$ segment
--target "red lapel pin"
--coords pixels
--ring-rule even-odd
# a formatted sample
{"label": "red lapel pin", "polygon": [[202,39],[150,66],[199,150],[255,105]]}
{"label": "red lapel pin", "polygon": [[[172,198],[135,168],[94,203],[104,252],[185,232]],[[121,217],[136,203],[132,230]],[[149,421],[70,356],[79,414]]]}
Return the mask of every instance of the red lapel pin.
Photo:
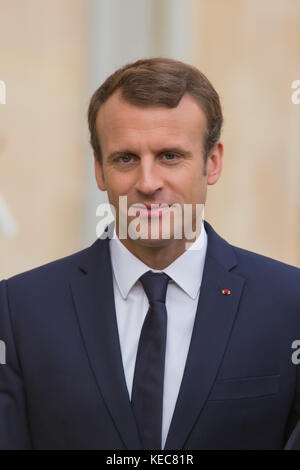
{"label": "red lapel pin", "polygon": [[232,292],[228,289],[224,289],[220,292],[224,295],[230,295],[231,293]]}

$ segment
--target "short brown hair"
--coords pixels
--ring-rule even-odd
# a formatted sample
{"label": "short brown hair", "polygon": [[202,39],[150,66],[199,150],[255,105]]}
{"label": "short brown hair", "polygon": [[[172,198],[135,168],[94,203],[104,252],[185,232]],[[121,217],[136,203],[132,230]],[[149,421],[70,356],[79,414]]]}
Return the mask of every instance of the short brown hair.
{"label": "short brown hair", "polygon": [[167,58],[150,58],[139,60],[121,67],[107,78],[103,84],[95,91],[91,99],[88,110],[88,121],[90,133],[90,143],[100,163],[102,162],[102,157],[99,139],[96,129],[96,118],[100,107],[117,89],[121,89],[122,97],[128,102],[137,106],[165,106],[171,108],[176,107],[185,93],[189,93],[201,105],[206,117],[206,133],[204,141],[204,162],[206,162],[209,153],[218,140],[220,136],[223,119],[219,96],[206,76],[195,67],[182,62]]}

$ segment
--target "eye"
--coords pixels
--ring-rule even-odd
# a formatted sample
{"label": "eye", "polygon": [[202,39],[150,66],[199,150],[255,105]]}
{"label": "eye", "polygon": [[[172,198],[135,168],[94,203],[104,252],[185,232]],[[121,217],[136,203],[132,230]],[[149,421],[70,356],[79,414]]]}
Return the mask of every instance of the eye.
{"label": "eye", "polygon": [[161,156],[165,157],[166,160],[172,162],[178,159],[179,157],[176,155],[172,153],[166,153]]}
{"label": "eye", "polygon": [[122,155],[124,156],[120,156],[117,158],[117,162],[124,163],[129,163],[131,161],[132,157],[133,156],[127,155]]}

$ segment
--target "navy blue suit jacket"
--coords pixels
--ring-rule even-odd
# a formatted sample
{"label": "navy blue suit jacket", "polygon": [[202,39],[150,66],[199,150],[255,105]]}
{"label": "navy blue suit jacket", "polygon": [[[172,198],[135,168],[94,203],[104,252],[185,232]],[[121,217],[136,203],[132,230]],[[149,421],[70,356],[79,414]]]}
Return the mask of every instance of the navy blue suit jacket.
{"label": "navy blue suit jacket", "polygon": [[[0,285],[0,339],[6,343],[6,364],[0,364],[0,448],[9,449],[142,449],[127,390],[123,368],[115,313],[111,263],[109,252],[109,240],[97,239],[90,247],[72,255],[2,281]],[[208,247],[195,323],[181,387],[164,449],[281,449],[300,448],[300,367],[292,362],[292,342],[300,339],[300,269],[231,245],[218,235],[206,221],[205,226],[208,236]],[[221,289],[230,289],[232,295],[222,295]]]}

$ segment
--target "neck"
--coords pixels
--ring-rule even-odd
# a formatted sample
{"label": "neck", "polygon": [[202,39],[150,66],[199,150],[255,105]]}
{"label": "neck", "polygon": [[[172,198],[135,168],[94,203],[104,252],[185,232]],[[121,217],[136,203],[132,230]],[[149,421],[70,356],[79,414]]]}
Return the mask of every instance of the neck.
{"label": "neck", "polygon": [[[133,240],[129,238],[125,239],[120,239],[121,243],[135,256],[152,269],[158,270],[162,270],[168,266],[186,251],[189,247],[200,235],[202,227],[201,225],[199,233],[192,239],[179,239],[165,240],[156,245],[154,244],[145,244],[141,243],[141,240]],[[118,232],[117,234],[119,238]]]}

